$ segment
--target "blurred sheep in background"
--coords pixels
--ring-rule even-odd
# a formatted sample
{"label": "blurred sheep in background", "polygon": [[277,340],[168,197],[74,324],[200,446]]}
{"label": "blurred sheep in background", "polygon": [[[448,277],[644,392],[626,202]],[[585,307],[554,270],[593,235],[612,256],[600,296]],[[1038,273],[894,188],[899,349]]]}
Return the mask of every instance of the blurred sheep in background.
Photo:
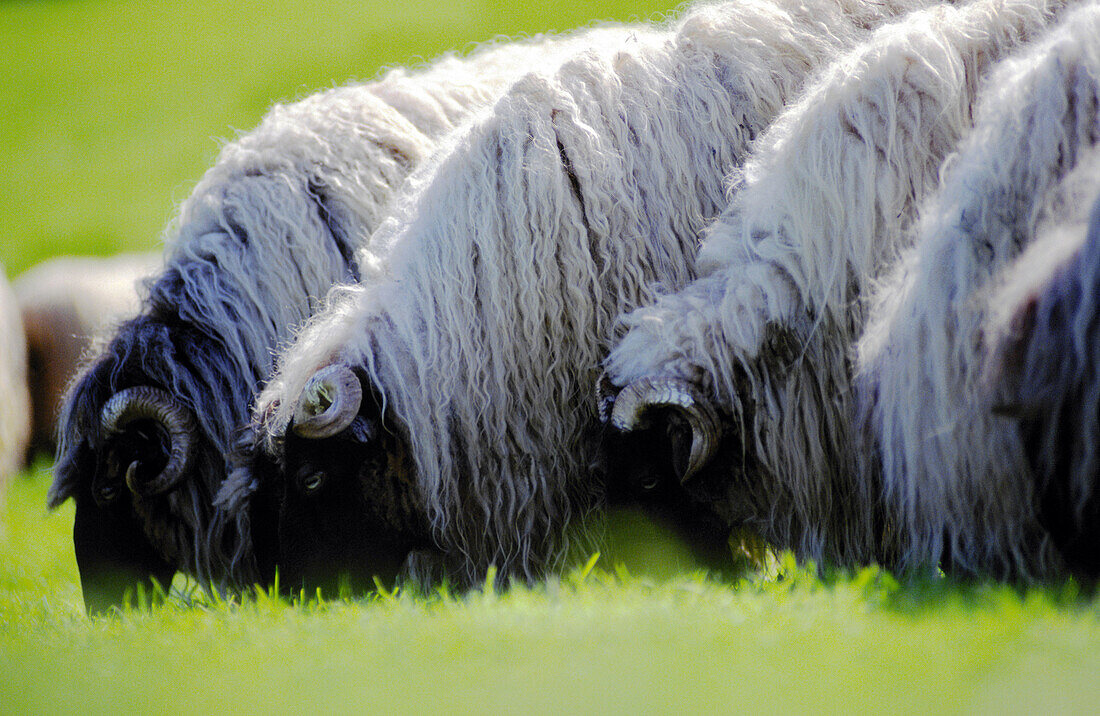
{"label": "blurred sheep in background", "polygon": [[39,452],[53,452],[56,445],[56,427],[61,398],[66,387],[76,372],[81,358],[94,337],[125,317],[136,313],[140,305],[138,289],[141,280],[151,275],[162,262],[160,254],[125,254],[111,257],[58,257],[34,266],[12,282],[25,333],[27,349],[27,380],[29,385],[32,413],[31,437],[26,454],[27,463]]}

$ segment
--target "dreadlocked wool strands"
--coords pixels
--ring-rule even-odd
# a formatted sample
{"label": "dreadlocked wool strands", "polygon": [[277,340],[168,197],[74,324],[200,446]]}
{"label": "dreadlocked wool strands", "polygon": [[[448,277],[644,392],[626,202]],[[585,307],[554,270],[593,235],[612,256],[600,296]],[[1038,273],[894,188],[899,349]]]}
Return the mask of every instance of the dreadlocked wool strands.
{"label": "dreadlocked wool strands", "polygon": [[[905,246],[912,244],[921,200],[938,188],[941,166],[972,126],[974,104],[993,63],[1037,35],[1049,24],[1062,3],[1030,0],[981,0],[959,7],[937,6],[880,29],[870,40],[833,65],[765,134],[745,169],[735,176],[733,202],[707,234],[700,256],[701,280],[626,317],[628,332],[606,361],[608,375],[621,386],[652,376],[669,376],[701,384],[730,417],[729,441],[751,456],[752,471],[740,470],[743,459],[716,465],[720,510],[753,527],[773,543],[820,562],[847,564],[872,562],[937,564],[941,554],[934,548],[897,547],[881,510],[874,466],[865,464],[852,396],[850,355],[866,321],[868,296]],[[1006,81],[1001,71],[992,88]]]}
{"label": "dreadlocked wool strands", "polygon": [[745,160],[749,146],[827,61],[869,37],[874,27],[922,3],[818,0],[797,3],[754,0],[692,8],[667,28],[638,29],[621,42],[602,45],[523,78],[427,167],[417,173],[374,239],[377,246],[392,248],[380,280],[337,296],[282,358],[281,367],[260,398],[256,414],[269,451],[277,456],[303,387],[318,369],[335,362],[362,368],[399,423],[414,458],[419,499],[441,548],[460,563],[460,577],[475,579],[492,563],[505,575],[534,576],[557,564],[568,549],[566,526],[579,521],[597,502],[603,488],[587,475],[598,425],[590,394],[601,357],[615,336],[615,317],[657,297],[656,284],[678,288],[693,278],[698,233],[728,204],[722,179]]}
{"label": "dreadlocked wool strands", "polygon": [[[1070,14],[1055,32],[1024,54],[999,66],[977,111],[975,129],[950,166],[939,195],[924,208],[917,242],[877,293],[868,327],[858,347],[858,390],[862,423],[880,463],[883,498],[902,535],[900,561],[904,564],[931,564],[942,552],[958,570],[1043,576],[1060,568],[1046,534],[1037,521],[1038,503],[1016,419],[993,410],[1002,398],[989,386],[988,346],[997,342],[997,306],[989,300],[1004,273],[1046,226],[1083,220],[1093,196],[1069,212],[1065,199],[1083,181],[1070,175],[1080,166],[1089,187],[1096,188],[1093,148],[1100,137],[1100,6],[1093,4]],[[1033,263],[1034,270],[1041,276],[1043,263]]]}

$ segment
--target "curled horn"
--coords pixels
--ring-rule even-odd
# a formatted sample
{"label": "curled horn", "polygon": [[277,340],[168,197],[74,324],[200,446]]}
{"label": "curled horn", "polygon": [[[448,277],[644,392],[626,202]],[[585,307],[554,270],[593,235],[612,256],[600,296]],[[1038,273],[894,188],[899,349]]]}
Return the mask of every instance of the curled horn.
{"label": "curled horn", "polygon": [[295,411],[293,432],[298,436],[311,439],[330,437],[345,429],[356,418],[362,399],[362,388],[358,379],[349,367],[342,365],[330,365],[318,371],[307,382]]}
{"label": "curled horn", "polygon": [[194,434],[196,429],[191,412],[165,391],[151,386],[136,386],[122,390],[107,401],[101,412],[101,425],[107,437],[121,432],[131,423],[137,420],[151,420],[157,422],[168,432],[170,444],[167,462],[159,474],[148,480],[140,480],[137,474],[138,460],[131,463],[126,471],[125,480],[132,492],[141,497],[150,497],[165,493],[178,487],[192,460]]}
{"label": "curled horn", "polygon": [[651,408],[664,407],[675,409],[687,419],[692,431],[692,441],[688,463],[680,482],[685,483],[710,460],[717,448],[720,434],[719,419],[711,403],[692,382],[675,378],[643,378],[625,387],[615,400],[610,419],[611,425],[620,431],[627,432],[646,427],[644,413]]}

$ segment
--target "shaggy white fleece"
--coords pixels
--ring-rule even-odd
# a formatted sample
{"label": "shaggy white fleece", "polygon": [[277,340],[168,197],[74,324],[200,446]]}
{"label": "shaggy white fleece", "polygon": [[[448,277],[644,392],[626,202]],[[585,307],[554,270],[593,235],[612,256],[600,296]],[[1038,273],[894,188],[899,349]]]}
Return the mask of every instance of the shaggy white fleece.
{"label": "shaggy white fleece", "polygon": [[319,307],[333,284],[360,278],[359,256],[407,174],[434,152],[440,140],[473,111],[488,104],[526,68],[575,51],[573,43],[599,42],[604,35],[624,36],[626,30],[606,28],[570,36],[484,46],[467,57],[448,56],[417,70],[394,69],[372,82],[335,88],[272,109],[258,127],[224,146],[219,157],[184,202],[168,231],[164,268],[145,287],[141,311],[93,351],[91,361],[70,390],[59,424],[59,457],[48,503],[55,507],[93,479],[108,451],[99,416],[107,399],[133,385],[161,386],[194,416],[198,428],[192,440],[199,449],[181,486],[154,501],[134,501],[152,545],[168,562],[207,581],[221,578],[226,562],[240,563],[247,538],[217,516],[212,499],[227,473],[226,464],[256,391],[272,370],[277,349]]}
{"label": "shaggy white fleece", "polygon": [[[675,376],[700,383],[732,418],[733,440],[743,440],[761,471],[730,487],[730,498],[756,506],[749,523],[774,543],[812,559],[845,564],[882,560],[902,565],[939,563],[940,543],[898,545],[895,540],[914,538],[913,527],[882,513],[876,465],[860,438],[870,426],[856,424],[850,363],[853,344],[863,332],[870,294],[902,250],[914,242],[921,201],[939,187],[941,167],[971,128],[980,87],[988,105],[1012,83],[1016,107],[1035,100],[1010,81],[1023,64],[1009,64],[984,81],[992,64],[1045,29],[1062,3],[1031,0],[980,0],[958,7],[938,6],[881,29],[871,40],[837,63],[771,128],[732,187],[736,194],[729,208],[708,231],[700,257],[701,280],[626,317],[628,332],[605,363],[613,382],[623,386],[646,376]],[[899,414],[928,399],[911,391],[897,405]],[[915,343],[907,348],[905,360],[922,363],[926,356]],[[872,327],[863,341],[875,341]]]}
{"label": "shaggy white fleece", "polygon": [[268,435],[267,449],[276,453],[305,383],[317,369],[337,361],[365,368],[410,442],[421,498],[441,548],[462,562],[461,573],[470,579],[495,563],[502,574],[535,575],[556,564],[567,550],[565,529],[595,505],[602,488],[587,476],[597,422],[590,394],[601,358],[615,337],[615,317],[657,297],[657,284],[678,289],[692,279],[699,231],[728,204],[722,179],[745,160],[749,147],[822,66],[869,37],[873,28],[923,3],[912,2],[747,0],[692,8],[667,27],[639,28],[619,42],[602,44],[519,80],[428,166],[412,175],[405,192],[372,241],[375,275],[362,286],[341,292],[283,356],[280,369],[258,401],[259,430]]}
{"label": "shaggy white fleece", "polygon": [[924,208],[918,241],[876,296],[872,317],[857,352],[862,423],[880,461],[883,494],[901,532],[901,564],[929,564],[941,553],[949,554],[953,566],[966,570],[1041,577],[1059,568],[1042,530],[1035,523],[1037,504],[1015,422],[991,410],[999,398],[988,382],[987,346],[997,343],[1005,325],[998,303],[1016,305],[1009,294],[989,300],[1008,275],[1009,293],[1050,274],[1045,261],[1030,260],[1008,269],[1047,224],[1066,225],[1082,221],[1094,197],[1082,200],[1080,186],[1096,189],[1095,143],[1100,139],[1100,6],[1093,4],[1070,14],[1056,31],[1018,58],[1003,63],[991,79],[984,102],[978,107],[975,130],[946,172],[939,196]]}

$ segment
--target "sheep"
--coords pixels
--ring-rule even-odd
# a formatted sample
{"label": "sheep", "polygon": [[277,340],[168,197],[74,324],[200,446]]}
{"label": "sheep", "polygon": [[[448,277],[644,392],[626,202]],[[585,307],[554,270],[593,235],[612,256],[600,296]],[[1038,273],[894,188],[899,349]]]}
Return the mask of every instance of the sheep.
{"label": "sheep", "polygon": [[226,473],[226,458],[247,415],[252,395],[271,370],[276,349],[319,306],[326,291],[337,282],[359,280],[377,258],[363,250],[397,187],[465,117],[488,103],[523,67],[565,51],[574,42],[588,42],[627,31],[609,28],[576,37],[487,46],[464,59],[447,56],[421,71],[393,70],[373,82],[329,89],[289,105],[276,105],[257,128],[226,145],[169,225],[164,267],[146,286],[139,313],[125,322],[96,352],[67,395],[60,415],[58,458],[48,502],[53,508],[72,496],[76,502],[74,544],[87,608],[93,613],[121,603],[127,591],[152,579],[165,587],[178,570],[194,577],[204,586],[222,584],[229,554],[249,553],[232,566],[254,581],[273,579],[272,561],[264,545],[241,547],[242,536],[222,530],[212,542],[213,498]]}
{"label": "sheep", "polygon": [[16,278],[13,285],[27,340],[28,380],[30,388],[32,412],[32,430],[27,462],[38,452],[53,452],[56,446],[56,427],[60,403],[65,389],[77,370],[82,356],[94,337],[124,317],[136,313],[139,307],[138,281],[154,273],[161,260],[159,254],[126,254],[110,257],[56,257],[33,267]]}
{"label": "sheep", "polygon": [[[1093,145],[1080,159],[1044,209],[1045,221],[1036,229],[1036,239],[1004,273],[988,303],[983,331],[986,364],[981,379],[986,400],[997,417],[1013,422],[1027,464],[1032,500],[1036,518],[1070,572],[1087,581],[1095,581],[1100,572],[1100,495],[1097,491],[1096,445],[1100,437],[1097,381],[1096,330],[1098,312],[1092,298],[1100,294],[1097,270],[1100,265],[1100,150]],[[1082,214],[1091,205],[1090,215]]]}
{"label": "sheep", "polygon": [[[878,296],[873,317],[857,350],[862,423],[881,457],[882,494],[907,538],[902,544],[902,563],[928,562],[941,551],[959,571],[1013,575],[1037,580],[1065,572],[1064,558],[1039,520],[1039,506],[1017,420],[993,409],[998,401],[985,354],[998,335],[995,304],[987,302],[1002,276],[1047,223],[1061,224],[1077,210],[1059,196],[1075,196],[1066,186],[1095,186],[1096,164],[1088,161],[1100,136],[1100,44],[1096,43],[1100,9],[1095,3],[1073,14],[1049,40],[1001,70],[972,141],[955,163],[938,204],[931,207],[922,238]],[[1075,501],[1082,507],[1089,491],[1076,486]],[[920,344],[920,355],[907,354]]]}
{"label": "sheep", "polygon": [[405,555],[424,548],[442,555],[448,577],[458,584],[477,582],[492,564],[500,580],[537,578],[562,564],[574,546],[586,542],[588,515],[599,505],[603,487],[587,475],[599,437],[597,416],[586,398],[600,356],[614,336],[616,316],[656,297],[655,282],[677,288],[692,279],[698,232],[727,205],[722,177],[742,163],[751,144],[818,68],[867,37],[873,27],[914,7],[914,3],[748,1],[692,8],[668,29],[637,30],[628,42],[590,49],[552,68],[524,76],[430,163],[416,172],[373,240],[390,248],[384,273],[338,294],[280,358],[280,368],[256,401],[253,435],[218,498],[228,514],[246,514],[253,498],[267,503],[268,524],[278,516],[281,581],[292,593],[339,577],[328,561],[338,558],[353,582],[369,583],[372,573],[390,577]]}
{"label": "sheep", "polygon": [[26,345],[21,322],[14,294],[7,280],[2,266],[0,266],[0,396],[2,400],[0,404],[0,507],[2,507],[7,486],[13,476],[21,469],[30,435],[30,408],[26,374]]}
{"label": "sheep", "polygon": [[[930,126],[945,124],[950,141],[928,158],[919,135],[907,136],[910,115],[880,99],[869,107],[886,109],[885,146],[835,155],[833,164],[819,161],[845,131],[859,142],[874,136],[864,114],[837,116],[817,154],[778,134],[760,149],[760,163],[746,169],[742,191],[708,237],[700,259],[712,272],[694,285],[628,317],[629,332],[605,362],[612,384],[629,385],[615,400],[611,422],[628,430],[654,401],[644,398],[648,387],[673,385],[691,393],[691,409],[674,409],[693,418],[691,455],[676,465],[686,487],[731,524],[748,525],[774,545],[821,564],[882,563],[908,572],[946,567],[955,573],[1030,578],[1051,574],[1042,536],[1028,521],[993,510],[999,478],[943,462],[931,469],[932,437],[946,428],[964,384],[929,378],[960,362],[946,345],[955,332],[934,308],[970,292],[952,284],[961,273],[946,259],[948,245],[982,246],[989,240],[979,217],[1030,211],[1033,191],[1047,186],[1029,176],[1032,166],[1050,184],[1060,177],[1048,161],[1063,135],[1062,121],[1083,128],[1096,117],[1089,43],[1100,15],[1094,5],[1074,12],[1016,59],[1003,59],[983,82],[973,110],[974,86],[988,61],[1032,37],[1047,23],[1058,4],[997,2],[934,11],[959,15],[965,72],[946,113],[932,116]],[[983,428],[956,445],[956,454],[996,452],[1004,446]],[[1004,23],[964,39],[975,27],[962,18],[1000,18]],[[919,477],[901,468],[905,460],[929,460]],[[985,259],[969,268],[985,275],[998,267]],[[774,160],[791,162],[793,174],[774,171]],[[1019,241],[1030,240],[1032,226],[1020,226]],[[1027,559],[1019,541],[1033,539]],[[1003,205],[1003,197],[1021,197],[1017,205]],[[941,38],[951,38],[955,28],[943,27]],[[958,152],[941,161],[960,139]],[[855,179],[873,167],[870,180]],[[846,167],[839,191],[835,180]]]}

